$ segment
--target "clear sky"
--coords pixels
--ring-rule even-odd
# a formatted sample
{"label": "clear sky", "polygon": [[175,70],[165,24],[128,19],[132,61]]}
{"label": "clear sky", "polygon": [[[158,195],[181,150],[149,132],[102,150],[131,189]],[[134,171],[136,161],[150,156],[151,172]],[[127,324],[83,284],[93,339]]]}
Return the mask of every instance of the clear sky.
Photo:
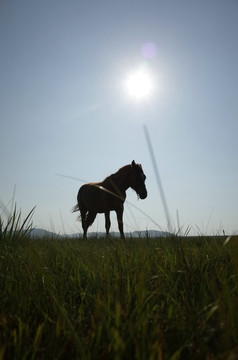
{"label": "clear sky", "polygon": [[[238,0],[148,0],[144,1],[84,0],[0,0],[0,147],[1,159],[0,182],[0,200],[6,204],[11,200],[16,186],[15,199],[24,216],[36,205],[33,221],[35,226],[63,233],[77,232],[81,227],[70,210],[76,203],[77,191],[83,182],[55,175],[61,174],[89,181],[99,181],[133,160],[142,164],[147,179],[148,199],[138,201],[135,192],[128,190],[128,200],[154,219],[164,230],[168,227],[143,127],[147,126],[173,225],[177,228],[177,211],[180,224],[184,230],[190,225],[192,233],[216,234],[224,229],[227,234],[238,230],[238,23]],[[150,73],[154,87],[148,98],[138,99],[129,96],[124,79],[141,67]],[[158,229],[147,217],[129,205],[125,205],[124,221],[125,231]],[[99,215],[90,231],[104,231],[104,215]],[[112,214],[112,229],[117,231],[116,216]],[[153,44],[151,52],[145,51],[146,44]]]}

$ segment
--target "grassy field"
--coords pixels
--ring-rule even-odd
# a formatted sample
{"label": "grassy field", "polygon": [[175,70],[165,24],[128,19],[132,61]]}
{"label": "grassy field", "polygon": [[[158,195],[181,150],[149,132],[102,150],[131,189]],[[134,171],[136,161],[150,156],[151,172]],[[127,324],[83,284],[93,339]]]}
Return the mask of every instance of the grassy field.
{"label": "grassy field", "polygon": [[223,359],[232,360],[238,358],[238,239],[234,237],[224,246],[224,238],[199,237],[195,238],[185,237],[130,239],[92,239],[86,240],[58,239],[47,239],[31,240],[22,232],[18,232],[13,230],[0,233],[0,359],[128,359]]}

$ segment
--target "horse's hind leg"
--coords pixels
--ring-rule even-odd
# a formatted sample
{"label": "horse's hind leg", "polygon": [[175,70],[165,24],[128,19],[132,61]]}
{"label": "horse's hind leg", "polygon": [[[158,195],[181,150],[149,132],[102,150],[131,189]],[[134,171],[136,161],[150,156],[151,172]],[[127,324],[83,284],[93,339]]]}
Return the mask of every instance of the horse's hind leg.
{"label": "horse's hind leg", "polygon": [[86,223],[86,218],[87,210],[85,209],[80,209],[81,218],[83,231],[84,232],[83,237],[86,238],[87,238],[87,231],[88,227]]}
{"label": "horse's hind leg", "polygon": [[109,212],[105,212],[105,220],[106,236],[110,235],[109,234],[109,230],[111,225],[110,218],[110,212],[108,211]]}
{"label": "horse's hind leg", "polygon": [[85,238],[86,236],[86,235],[88,227],[92,225],[96,217],[97,213],[92,211],[90,211],[86,214],[85,227]]}

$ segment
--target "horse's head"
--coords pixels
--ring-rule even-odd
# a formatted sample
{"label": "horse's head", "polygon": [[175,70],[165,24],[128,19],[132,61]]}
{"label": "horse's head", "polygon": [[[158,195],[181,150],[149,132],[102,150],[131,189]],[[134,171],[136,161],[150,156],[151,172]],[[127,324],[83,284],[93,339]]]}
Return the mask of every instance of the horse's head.
{"label": "horse's head", "polygon": [[141,199],[145,199],[147,196],[147,190],[145,184],[146,177],[140,164],[136,164],[134,160],[133,160],[131,164],[132,172],[133,173],[132,180],[131,188],[134,189],[140,198]]}

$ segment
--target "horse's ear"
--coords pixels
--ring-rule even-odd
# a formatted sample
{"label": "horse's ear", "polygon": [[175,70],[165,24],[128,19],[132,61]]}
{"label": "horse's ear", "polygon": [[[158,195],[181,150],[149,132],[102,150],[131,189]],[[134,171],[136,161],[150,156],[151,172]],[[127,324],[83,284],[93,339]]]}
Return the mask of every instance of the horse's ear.
{"label": "horse's ear", "polygon": [[136,166],[134,159],[131,164],[133,168],[134,167]]}

